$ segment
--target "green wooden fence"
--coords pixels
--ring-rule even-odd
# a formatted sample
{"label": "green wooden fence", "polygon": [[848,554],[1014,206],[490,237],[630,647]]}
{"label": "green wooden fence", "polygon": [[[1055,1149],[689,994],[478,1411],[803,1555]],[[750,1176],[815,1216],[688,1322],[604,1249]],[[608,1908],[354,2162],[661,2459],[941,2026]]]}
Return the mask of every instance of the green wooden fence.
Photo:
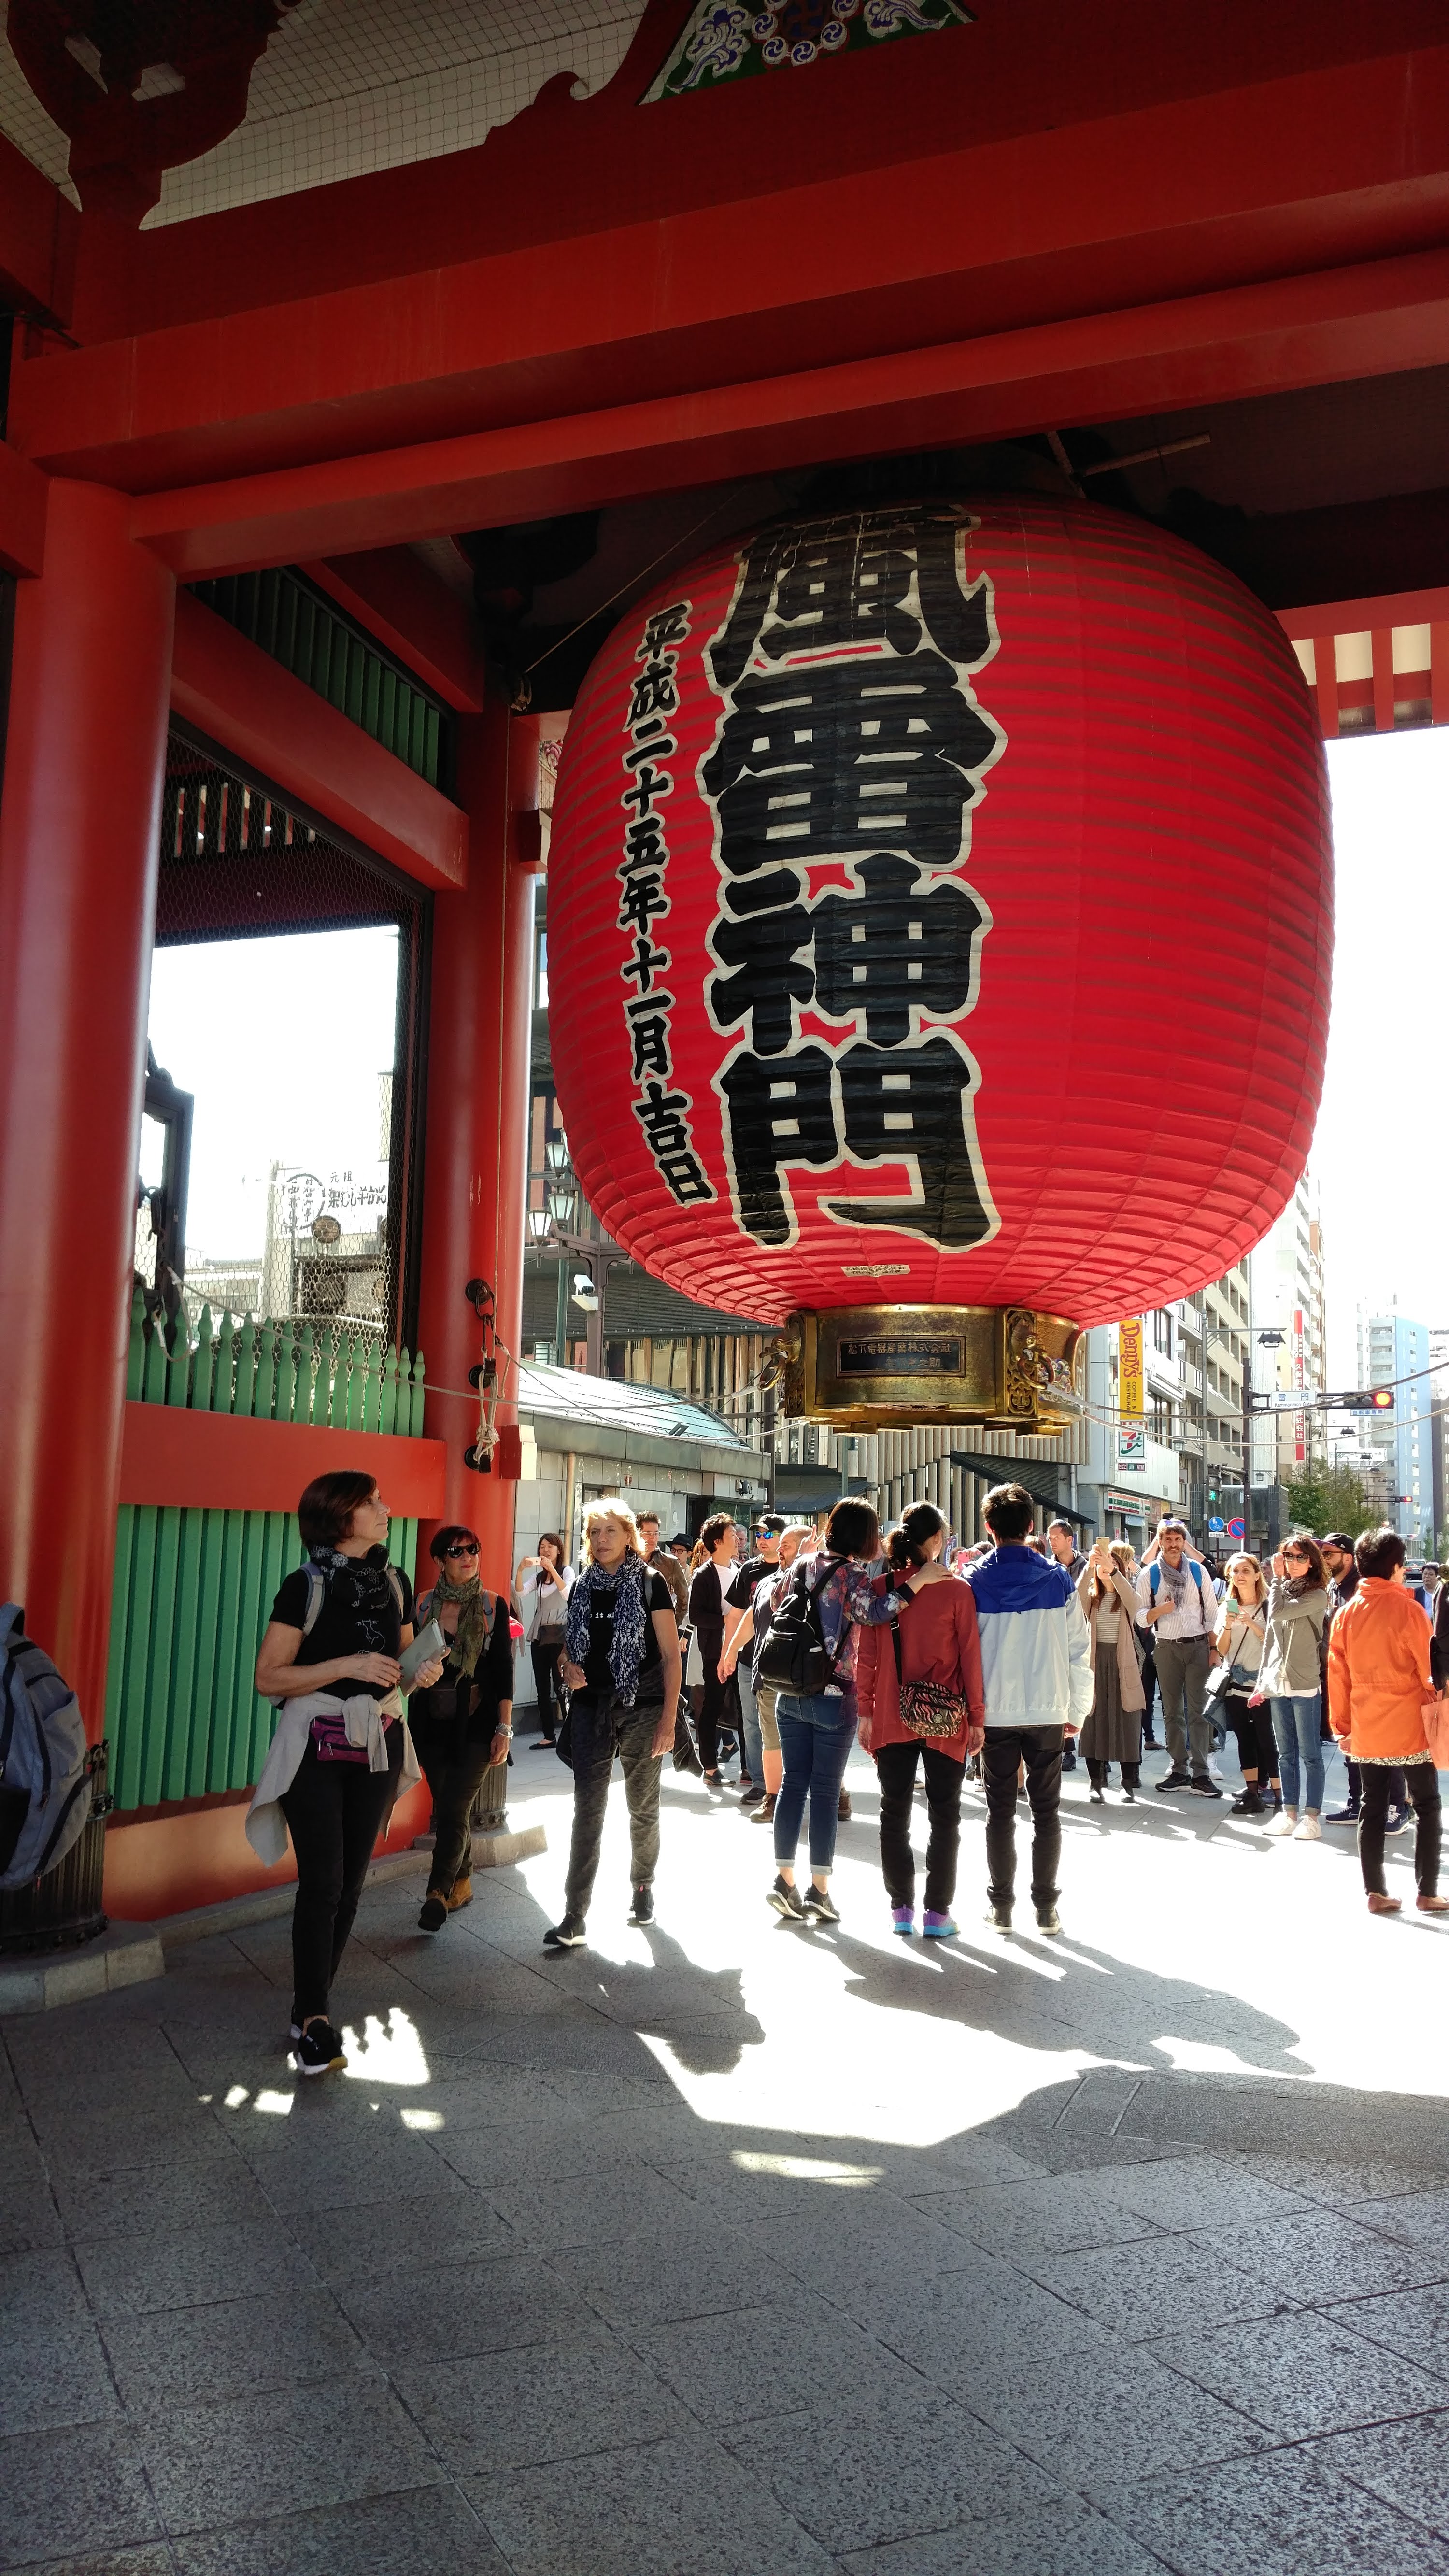
{"label": "green wooden fence", "polygon": [[[253,1687],[252,1667],[274,1594],[286,1573],[305,1560],[293,1513],[122,1504],[118,1518],[106,1712],[113,1791],[121,1811],[243,1787],[256,1780],[277,1720]],[[422,1434],[424,1361],[368,1341],[305,1325],[201,1312],[194,1345],[179,1332],[174,1355],[147,1323],[139,1291],[131,1315],[127,1398],[205,1411],[406,1436]],[[413,1575],[417,1521],[397,1520],[389,1538],[392,1561]]]}

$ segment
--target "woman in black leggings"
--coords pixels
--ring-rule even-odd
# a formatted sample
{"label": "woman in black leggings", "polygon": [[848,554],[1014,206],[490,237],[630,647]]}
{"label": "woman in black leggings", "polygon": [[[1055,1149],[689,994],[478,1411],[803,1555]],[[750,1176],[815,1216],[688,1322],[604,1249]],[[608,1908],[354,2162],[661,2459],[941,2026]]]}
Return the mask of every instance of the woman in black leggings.
{"label": "woman in black leggings", "polygon": [[1255,1816],[1281,1810],[1277,1752],[1270,1706],[1266,1699],[1253,1706],[1251,1699],[1264,1649],[1267,1614],[1266,1585],[1257,1556],[1242,1552],[1231,1559],[1226,1570],[1226,1593],[1218,1614],[1212,1659],[1215,1668],[1226,1664],[1233,1676],[1221,1701],[1221,1715],[1236,1737],[1244,1787],[1229,1811],[1236,1815]]}
{"label": "woman in black leggings", "polygon": [[[256,1688],[280,1707],[280,1721],[248,1814],[247,1836],[264,1861],[281,1860],[289,1832],[298,1868],[292,1937],[294,1977],[291,2035],[297,2069],[307,2077],[346,2065],[341,2039],[330,2019],[330,1988],[351,1929],[368,1863],[396,1797],[421,1776],[402,1713],[400,1655],[413,1639],[414,1602],[407,1576],[387,1562],[389,1512],[372,1477],[357,1470],[327,1473],[309,1484],[298,1505],[298,1526],[309,1560],[286,1578],[277,1594],[255,1667]],[[420,1667],[412,1687],[428,1688],[444,1671],[441,1657]]]}

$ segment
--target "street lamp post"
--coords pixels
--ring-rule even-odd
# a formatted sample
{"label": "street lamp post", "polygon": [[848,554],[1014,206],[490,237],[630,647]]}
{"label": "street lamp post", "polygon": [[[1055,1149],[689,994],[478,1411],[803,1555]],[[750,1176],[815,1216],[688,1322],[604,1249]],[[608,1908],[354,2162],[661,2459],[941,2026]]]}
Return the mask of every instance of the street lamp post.
{"label": "street lamp post", "polygon": [[578,1232],[574,1225],[578,1200],[578,1184],[570,1163],[566,1138],[560,1135],[549,1138],[545,1147],[545,1209],[529,1211],[529,1235],[539,1250],[559,1256],[555,1346],[561,1365],[569,1334],[568,1308],[574,1297],[569,1265],[576,1260],[588,1277],[588,1299],[579,1298],[586,1316],[586,1369],[590,1375],[603,1375],[604,1304],[609,1270],[628,1261],[628,1255],[603,1251],[595,1237]]}

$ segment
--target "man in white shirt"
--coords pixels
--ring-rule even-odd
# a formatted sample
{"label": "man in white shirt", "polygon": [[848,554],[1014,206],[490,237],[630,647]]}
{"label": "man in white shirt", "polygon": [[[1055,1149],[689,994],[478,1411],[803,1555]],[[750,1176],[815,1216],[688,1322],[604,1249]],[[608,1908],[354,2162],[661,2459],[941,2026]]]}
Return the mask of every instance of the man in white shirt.
{"label": "man in white shirt", "polygon": [[1191,1544],[1185,1523],[1166,1519],[1158,1526],[1156,1548],[1149,1551],[1138,1578],[1139,1625],[1151,1634],[1170,1762],[1169,1771],[1156,1785],[1159,1792],[1186,1789],[1214,1799],[1223,1794],[1208,1770],[1213,1728],[1205,1712],[1205,1691],[1218,1606],[1212,1582]]}

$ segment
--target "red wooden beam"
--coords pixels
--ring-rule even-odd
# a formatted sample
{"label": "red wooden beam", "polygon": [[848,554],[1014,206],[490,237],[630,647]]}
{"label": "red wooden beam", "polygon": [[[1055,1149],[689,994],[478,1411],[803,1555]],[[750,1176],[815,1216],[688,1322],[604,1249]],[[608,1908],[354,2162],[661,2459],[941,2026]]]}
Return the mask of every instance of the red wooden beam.
{"label": "red wooden beam", "polygon": [[[441,234],[433,267],[245,312],[28,361],[15,370],[10,435],[36,463],[137,491],[246,476],[692,393],[797,371],[824,371],[936,342],[1002,345],[1019,329],[1083,318],[1108,331],[1129,312],[1432,250],[1449,231],[1449,46],[1439,45],[920,156],[907,123],[889,164],[746,194],[721,170],[720,200],[640,222],[577,226],[571,237],[450,261]],[[1369,369],[1413,362],[1369,354]],[[1286,364],[1281,383],[1314,382]]]}
{"label": "red wooden beam", "polygon": [[1358,376],[1449,363],[1449,250],[1153,306],[680,396],[143,497],[133,504],[132,531],[189,579],[472,527],[499,525],[640,495],[838,457],[1014,436],[1057,421],[1110,420]]}
{"label": "red wooden beam", "polygon": [[49,479],[26,462],[12,447],[0,440],[0,568],[15,575],[39,576],[43,568]]}
{"label": "red wooden beam", "polygon": [[183,589],[177,596],[172,699],[174,711],[283,789],[416,879],[436,889],[456,889],[466,882],[466,819],[459,809],[341,713]]}
{"label": "red wooden beam", "polygon": [[125,1407],[120,1500],[131,1504],[258,1511],[293,1511],[304,1488],[316,1475],[354,1468],[376,1477],[382,1497],[397,1518],[430,1518],[442,1510],[446,1456],[443,1442],[191,1411],[132,1401]]}
{"label": "red wooden beam", "polygon": [[1449,588],[1436,588],[1345,600],[1275,612],[1289,640],[1298,640],[1422,624],[1449,617]]}
{"label": "red wooden beam", "polygon": [[462,712],[480,712],[484,701],[485,673],[481,631],[469,605],[405,548],[382,548],[370,552],[307,562],[300,568],[450,705]]}

